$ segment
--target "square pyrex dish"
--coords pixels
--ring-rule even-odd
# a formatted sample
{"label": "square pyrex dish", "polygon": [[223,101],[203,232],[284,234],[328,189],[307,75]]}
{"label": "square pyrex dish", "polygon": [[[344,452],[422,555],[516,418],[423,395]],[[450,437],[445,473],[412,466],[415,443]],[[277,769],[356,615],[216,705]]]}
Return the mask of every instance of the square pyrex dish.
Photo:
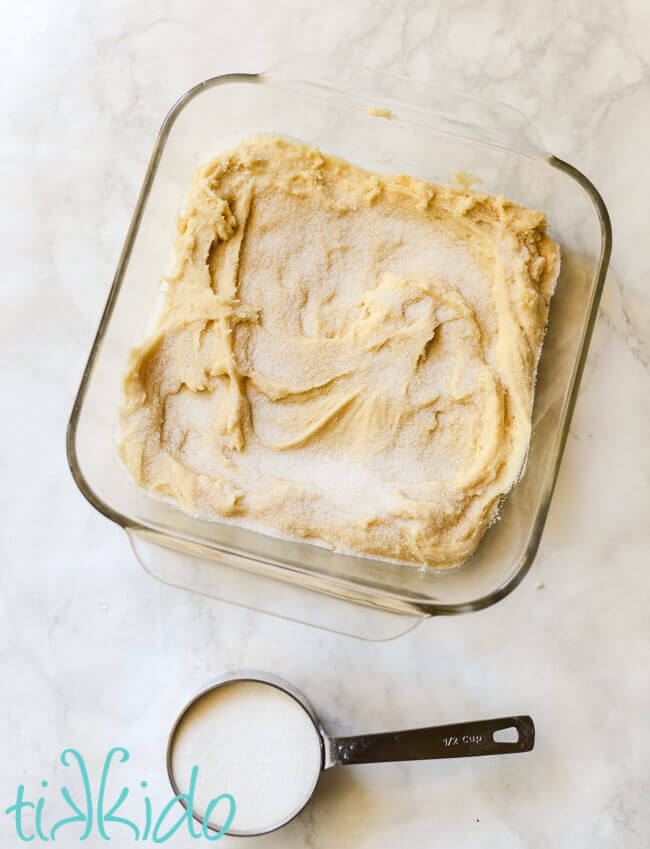
{"label": "square pyrex dish", "polygon": [[[611,230],[606,208],[592,184],[578,170],[545,152],[534,127],[517,111],[507,106],[318,57],[297,57],[260,74],[234,74],[210,79],[189,90],[170,111],[159,133],[113,283],[71,415],[68,433],[68,454],[72,473],[82,492],[97,509],[127,530],[137,557],[147,570],[167,583],[276,614],[368,638],[381,639],[400,634],[426,616],[478,610],[501,599],[517,586],[534,560],[549,507],[609,259]],[[410,174],[434,182],[449,182],[455,170],[481,177],[483,190],[501,193],[527,206],[544,210],[562,253],[562,270],[551,306],[548,330],[539,366],[529,455],[523,476],[503,503],[500,520],[488,529],[476,553],[460,568],[436,571],[339,554],[314,545],[275,538],[226,523],[210,522],[186,514],[137,487],[121,464],[115,445],[122,375],[129,351],[144,335],[168,261],[177,217],[196,166],[221,150],[258,133],[297,138],[374,172]],[[391,110],[392,119],[370,115],[369,106]]]}

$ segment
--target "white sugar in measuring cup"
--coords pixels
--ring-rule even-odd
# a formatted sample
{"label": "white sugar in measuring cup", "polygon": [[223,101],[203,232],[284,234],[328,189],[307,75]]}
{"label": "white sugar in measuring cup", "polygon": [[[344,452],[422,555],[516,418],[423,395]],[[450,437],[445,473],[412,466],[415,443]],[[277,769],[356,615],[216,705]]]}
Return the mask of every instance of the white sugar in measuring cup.
{"label": "white sugar in measuring cup", "polygon": [[[239,836],[256,836],[273,831],[287,824],[303,809],[313,794],[322,771],[331,767],[371,763],[509,754],[531,751],[534,745],[535,728],[531,716],[515,716],[390,732],[330,738],[306,698],[287,682],[273,675],[257,671],[240,671],[225,675],[197,694],[181,711],[169,736],[167,750],[167,770],[174,793],[179,796],[189,790],[192,767],[199,766],[192,817],[203,826],[205,810],[219,810],[218,806],[208,807],[211,798],[227,792],[235,799],[235,815],[226,833]],[[227,820],[209,817],[205,825],[212,830],[220,831]],[[179,799],[187,808],[187,800]]]}

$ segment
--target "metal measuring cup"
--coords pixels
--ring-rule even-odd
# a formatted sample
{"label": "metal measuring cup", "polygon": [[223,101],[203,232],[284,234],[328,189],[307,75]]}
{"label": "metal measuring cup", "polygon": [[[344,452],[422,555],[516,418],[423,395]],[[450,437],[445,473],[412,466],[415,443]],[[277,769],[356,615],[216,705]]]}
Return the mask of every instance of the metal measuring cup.
{"label": "metal measuring cup", "polygon": [[[181,795],[174,773],[173,752],[177,732],[186,715],[197,702],[216,689],[235,682],[251,682],[269,685],[292,697],[310,718],[320,743],[321,765],[312,786],[305,789],[304,802],[288,817],[263,829],[252,831],[229,829],[226,833],[233,836],[257,836],[275,831],[292,821],[305,807],[313,795],[323,770],[333,767],[374,763],[510,754],[530,751],[534,748],[535,729],[532,717],[525,715],[504,717],[397,731],[339,737],[328,736],[314,710],[304,695],[289,683],[275,675],[255,670],[241,670],[221,676],[211,685],[197,693],[182,709],[175,722],[168,738],[166,760],[168,777],[175,795]],[[495,733],[516,731],[516,740],[495,739]],[[192,810],[192,817],[203,826],[204,818],[198,811]],[[214,831],[221,831],[221,825],[208,820],[207,827]],[[186,800],[179,798],[180,803],[187,809]]]}

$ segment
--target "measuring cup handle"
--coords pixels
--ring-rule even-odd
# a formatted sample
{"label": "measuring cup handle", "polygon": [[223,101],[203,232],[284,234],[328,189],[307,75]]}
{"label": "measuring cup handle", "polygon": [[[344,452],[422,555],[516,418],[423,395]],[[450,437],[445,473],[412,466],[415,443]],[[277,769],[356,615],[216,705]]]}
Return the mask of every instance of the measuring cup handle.
{"label": "measuring cup handle", "polygon": [[[331,738],[331,765],[341,765],[491,755],[525,752],[533,749],[535,733],[534,723],[530,716],[515,716],[384,733],[335,738]],[[494,733],[516,728],[518,738],[513,742],[495,741]]]}

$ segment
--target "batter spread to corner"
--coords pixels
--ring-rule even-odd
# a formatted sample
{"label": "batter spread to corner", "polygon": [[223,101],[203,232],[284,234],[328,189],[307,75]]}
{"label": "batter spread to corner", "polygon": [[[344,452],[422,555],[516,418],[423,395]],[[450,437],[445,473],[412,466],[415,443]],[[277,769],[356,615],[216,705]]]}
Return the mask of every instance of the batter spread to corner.
{"label": "batter spread to corner", "polygon": [[121,423],[121,456],[136,482],[188,512],[212,519],[226,518],[272,533],[322,544],[337,550],[435,566],[459,564],[474,551],[500,500],[520,475],[528,447],[535,373],[551,298],[559,268],[559,251],[547,234],[544,214],[468,188],[441,187],[406,176],[379,176],[305,146],[270,136],[247,141],[198,169],[178,225],[173,269],[164,282],[164,302],[152,333],[131,354],[125,378]]}

